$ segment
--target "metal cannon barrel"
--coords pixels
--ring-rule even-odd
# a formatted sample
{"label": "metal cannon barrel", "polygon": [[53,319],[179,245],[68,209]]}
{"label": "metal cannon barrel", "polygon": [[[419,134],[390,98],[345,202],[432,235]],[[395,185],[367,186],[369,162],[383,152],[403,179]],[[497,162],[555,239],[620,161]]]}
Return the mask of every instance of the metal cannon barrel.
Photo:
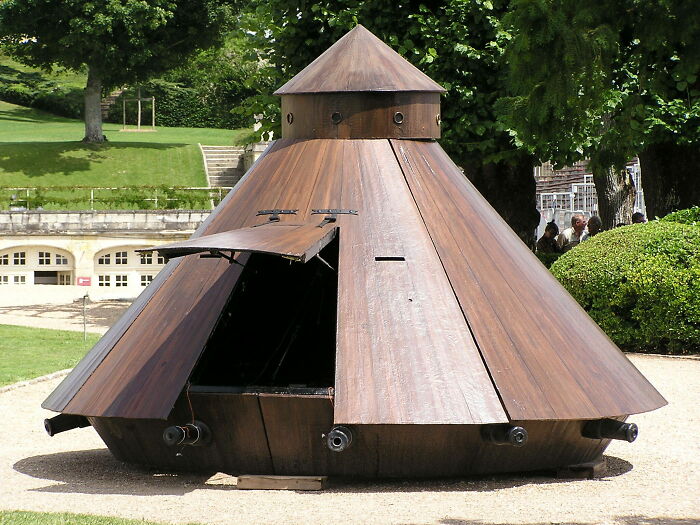
{"label": "metal cannon barrel", "polygon": [[608,439],[621,440],[631,442],[635,441],[638,435],[638,428],[636,424],[632,423],[627,423],[608,418],[604,419],[588,421],[583,427],[582,432],[583,437],[594,439]]}
{"label": "metal cannon barrel", "polygon": [[60,414],[54,417],[44,420],[44,428],[49,436],[53,436],[56,434],[76,428],[81,428],[89,426],[91,424],[85,416],[66,414]]}
{"label": "metal cannon barrel", "polygon": [[481,431],[482,439],[487,442],[497,445],[508,445],[518,447],[524,446],[528,440],[528,433],[523,427],[510,425],[504,424],[506,425],[485,425]]}

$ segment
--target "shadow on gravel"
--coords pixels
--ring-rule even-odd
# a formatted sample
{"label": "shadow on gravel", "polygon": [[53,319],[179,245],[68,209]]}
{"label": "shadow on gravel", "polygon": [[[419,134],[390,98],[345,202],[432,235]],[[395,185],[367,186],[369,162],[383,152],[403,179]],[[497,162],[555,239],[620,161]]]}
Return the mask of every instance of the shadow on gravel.
{"label": "shadow on gravel", "polygon": [[[204,484],[214,473],[193,473],[166,471],[132,465],[116,460],[106,448],[93,450],[66,452],[28,457],[17,462],[12,466],[16,471],[35,478],[60,482],[33,490],[38,492],[55,493],[108,494],[131,495],[183,495],[194,490],[208,489],[219,490],[236,490],[236,486]],[[326,489],[318,492],[302,492],[307,495],[335,493],[432,492],[478,492],[493,491],[531,485],[568,483],[581,480],[557,479],[551,471],[523,474],[509,474],[453,479],[403,480],[366,480],[331,478]],[[606,456],[608,468],[605,475],[594,480],[600,482],[629,472],[633,467],[631,463],[616,457]],[[446,521],[444,525],[452,525],[453,522]],[[455,521],[454,523],[480,523]]]}
{"label": "shadow on gravel", "polygon": [[[531,485],[538,485],[567,483],[587,480],[583,479],[556,479],[556,472],[548,471],[520,473],[516,473],[454,479],[396,480],[366,480],[330,478],[328,487],[321,492],[306,492],[311,495],[331,492],[344,493],[422,492],[488,492]],[[607,469],[603,476],[597,477],[592,481],[602,482],[629,472],[634,468],[630,462],[620,458],[606,455]],[[473,522],[477,524],[482,522]]]}
{"label": "shadow on gravel", "polygon": [[183,495],[197,489],[228,490],[235,487],[205,485],[205,481],[212,475],[169,472],[136,467],[116,460],[106,448],[82,451],[66,452],[28,457],[17,462],[12,466],[16,471],[35,478],[60,482],[33,490],[37,492],[54,493],[105,494],[124,495]]}

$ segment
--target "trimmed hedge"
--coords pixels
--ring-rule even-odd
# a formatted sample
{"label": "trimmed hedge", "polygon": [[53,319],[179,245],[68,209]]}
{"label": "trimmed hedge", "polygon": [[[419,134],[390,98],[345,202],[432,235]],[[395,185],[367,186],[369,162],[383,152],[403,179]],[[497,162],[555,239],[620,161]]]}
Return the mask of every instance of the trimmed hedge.
{"label": "trimmed hedge", "polygon": [[700,225],[700,207],[694,205],[694,207],[687,209],[677,211],[669,214],[662,218],[661,220],[665,222],[672,222],[695,225]]}
{"label": "trimmed hedge", "polygon": [[44,85],[33,87],[18,83],[0,83],[0,100],[27,107],[32,107],[43,110],[56,115],[78,119],[82,118],[84,103],[83,90],[72,87],[55,87]]}
{"label": "trimmed hedge", "polygon": [[645,352],[680,354],[700,352],[700,227],[673,222],[655,221],[645,224],[631,225],[600,233],[560,257],[550,268],[554,275],[617,345],[626,350]]}

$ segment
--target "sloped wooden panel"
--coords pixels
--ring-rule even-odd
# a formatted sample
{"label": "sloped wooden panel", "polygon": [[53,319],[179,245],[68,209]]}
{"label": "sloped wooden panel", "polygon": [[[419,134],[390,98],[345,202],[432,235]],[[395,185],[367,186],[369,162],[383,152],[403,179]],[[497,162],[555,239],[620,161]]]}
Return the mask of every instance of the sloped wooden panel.
{"label": "sloped wooden panel", "polygon": [[391,141],[418,207],[506,409],[511,420],[576,419],[599,418],[644,412],[664,406],[666,402],[519,239],[459,170],[436,142]]}
{"label": "sloped wooden panel", "polygon": [[[202,350],[240,273],[240,265],[230,265],[225,261],[191,259],[169,262],[170,276],[148,286],[145,300],[137,300],[135,306],[128,310],[118,325],[103,338],[70,375],[44,403],[45,408],[71,413],[93,416],[146,418],[166,418]],[[207,235],[261,223],[268,219],[256,216],[259,210],[273,207],[296,164],[305,151],[305,144],[292,141],[278,141],[269,148],[195,235]],[[245,254],[238,260],[244,263],[247,258]]]}
{"label": "sloped wooden panel", "polygon": [[364,27],[359,25],[336,42],[303,70],[274,93],[279,95],[328,92],[377,91],[414,91],[445,92],[443,88],[407,61]]}
{"label": "sloped wooden panel", "polygon": [[142,252],[150,252],[155,251],[167,257],[177,257],[214,251],[247,252],[273,254],[304,262],[313,257],[319,252],[335,237],[336,229],[329,224],[319,225],[320,216],[316,223],[296,224],[273,222],[261,226],[245,228],[209,235],[176,243],[162,245],[149,249],[136,250]]}
{"label": "sloped wooden panel", "polygon": [[336,379],[335,422],[349,424],[470,424],[503,422],[507,419],[431,241],[426,231],[388,141],[359,140],[355,141],[338,141],[342,146],[342,156],[337,157],[338,167],[324,166],[327,172],[342,170],[342,206],[357,206],[359,216],[346,218],[340,226],[339,280]]}
{"label": "sloped wooden panel", "polygon": [[[168,263],[149,286],[143,291],[122,316],[75,367],[42,404],[43,408],[63,413],[69,401],[73,398],[83,385],[136,319],[183,260],[176,260]],[[211,225],[222,209],[227,208],[227,203],[234,199],[239,190],[250,175],[255,169],[257,162],[241,180],[238,186],[231,191],[222,202],[202,224],[193,235],[192,239],[211,231],[220,231]],[[265,156],[275,148],[271,145],[258,160],[258,163],[265,162]]]}

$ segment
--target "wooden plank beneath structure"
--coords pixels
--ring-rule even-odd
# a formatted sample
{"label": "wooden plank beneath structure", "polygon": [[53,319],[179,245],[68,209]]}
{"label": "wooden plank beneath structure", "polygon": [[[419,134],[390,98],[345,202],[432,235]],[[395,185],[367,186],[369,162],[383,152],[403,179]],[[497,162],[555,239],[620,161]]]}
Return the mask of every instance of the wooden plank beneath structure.
{"label": "wooden plank beneath structure", "polygon": [[[358,217],[344,222],[340,227],[339,280],[335,415],[335,422],[345,424],[474,424],[506,422],[507,419],[446,275],[407,186],[389,142],[385,140],[341,140],[343,179],[342,203],[360,210]],[[339,171],[339,167],[327,165],[326,172]]]}
{"label": "wooden plank beneath structure", "polygon": [[435,245],[509,416],[513,420],[562,419],[589,419],[644,412],[663,406],[666,402],[527,248],[452,162],[437,143],[410,141],[391,141],[423,219]]}
{"label": "wooden plank beneath structure", "polygon": [[311,491],[318,491],[323,489],[327,480],[327,476],[287,476],[253,475],[240,475],[237,479],[237,488],[243,490],[288,490]]}

